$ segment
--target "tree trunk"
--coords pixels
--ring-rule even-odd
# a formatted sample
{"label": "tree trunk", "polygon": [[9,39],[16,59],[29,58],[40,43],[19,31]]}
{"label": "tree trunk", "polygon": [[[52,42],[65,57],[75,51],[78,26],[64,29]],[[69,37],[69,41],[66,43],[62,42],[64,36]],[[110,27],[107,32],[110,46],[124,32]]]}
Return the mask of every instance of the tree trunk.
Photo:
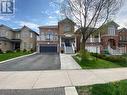
{"label": "tree trunk", "polygon": [[81,44],[81,48],[80,49],[81,51],[85,51],[86,42],[84,34],[82,34],[83,36]]}

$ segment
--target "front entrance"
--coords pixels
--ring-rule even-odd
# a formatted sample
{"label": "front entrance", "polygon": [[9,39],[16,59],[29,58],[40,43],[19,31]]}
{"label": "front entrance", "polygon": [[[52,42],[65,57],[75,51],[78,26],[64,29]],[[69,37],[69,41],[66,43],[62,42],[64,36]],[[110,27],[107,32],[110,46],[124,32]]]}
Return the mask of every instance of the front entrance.
{"label": "front entrance", "polygon": [[110,39],[109,42],[110,46],[112,49],[116,49],[116,44],[114,39]]}
{"label": "front entrance", "polygon": [[13,49],[15,50],[20,49],[20,43],[18,41],[17,43],[13,43]]}
{"label": "front entrance", "polygon": [[69,39],[65,39],[65,45],[69,47],[70,45],[71,47],[71,41]]}

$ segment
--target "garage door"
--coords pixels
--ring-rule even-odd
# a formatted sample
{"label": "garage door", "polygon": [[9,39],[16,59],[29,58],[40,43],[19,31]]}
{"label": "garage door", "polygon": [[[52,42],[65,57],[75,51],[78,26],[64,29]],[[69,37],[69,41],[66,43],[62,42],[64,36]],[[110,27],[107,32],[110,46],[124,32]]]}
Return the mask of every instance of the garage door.
{"label": "garage door", "polygon": [[40,46],[40,53],[57,53],[57,46]]}

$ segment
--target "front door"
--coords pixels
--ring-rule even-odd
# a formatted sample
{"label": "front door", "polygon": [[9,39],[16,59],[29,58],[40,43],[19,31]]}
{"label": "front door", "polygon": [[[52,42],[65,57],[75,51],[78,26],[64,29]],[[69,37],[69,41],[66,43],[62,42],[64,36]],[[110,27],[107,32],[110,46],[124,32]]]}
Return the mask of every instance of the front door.
{"label": "front door", "polygon": [[71,46],[71,43],[69,39],[65,39],[65,45],[67,46]]}
{"label": "front door", "polygon": [[20,43],[15,43],[15,50],[20,49]]}

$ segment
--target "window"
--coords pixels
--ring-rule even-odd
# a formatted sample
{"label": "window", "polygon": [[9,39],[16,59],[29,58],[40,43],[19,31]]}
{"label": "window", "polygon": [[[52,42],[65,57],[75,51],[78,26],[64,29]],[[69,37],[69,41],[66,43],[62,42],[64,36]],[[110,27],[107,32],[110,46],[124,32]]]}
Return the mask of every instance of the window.
{"label": "window", "polygon": [[58,38],[57,33],[54,33],[53,41],[54,39],[54,41],[58,40]]}
{"label": "window", "polygon": [[71,31],[71,27],[69,25],[65,25],[64,28],[64,32],[70,32]]}
{"label": "window", "polygon": [[6,35],[5,33],[6,37],[8,36],[8,32],[6,30]]}
{"label": "window", "polygon": [[29,37],[29,32],[25,31],[23,32],[22,33],[22,37]]}
{"label": "window", "polygon": [[16,39],[20,39],[20,34],[18,32],[16,35]]}
{"label": "window", "polygon": [[47,32],[45,36],[46,38],[46,40],[53,40],[54,33],[52,32]]}
{"label": "window", "polygon": [[33,33],[30,33],[30,37],[33,38]]}
{"label": "window", "polygon": [[24,49],[26,49],[27,45],[26,47],[26,42],[24,42]]}
{"label": "window", "polygon": [[114,36],[115,34],[115,27],[111,26],[113,27],[109,27],[108,30],[108,35]]}
{"label": "window", "polygon": [[30,44],[30,48],[32,49],[33,48],[33,44],[31,42]]}
{"label": "window", "polygon": [[4,31],[6,30],[1,30],[0,33],[0,37],[6,37],[8,33],[9,32]]}
{"label": "window", "polygon": [[120,40],[122,40],[122,36],[120,36]]}

